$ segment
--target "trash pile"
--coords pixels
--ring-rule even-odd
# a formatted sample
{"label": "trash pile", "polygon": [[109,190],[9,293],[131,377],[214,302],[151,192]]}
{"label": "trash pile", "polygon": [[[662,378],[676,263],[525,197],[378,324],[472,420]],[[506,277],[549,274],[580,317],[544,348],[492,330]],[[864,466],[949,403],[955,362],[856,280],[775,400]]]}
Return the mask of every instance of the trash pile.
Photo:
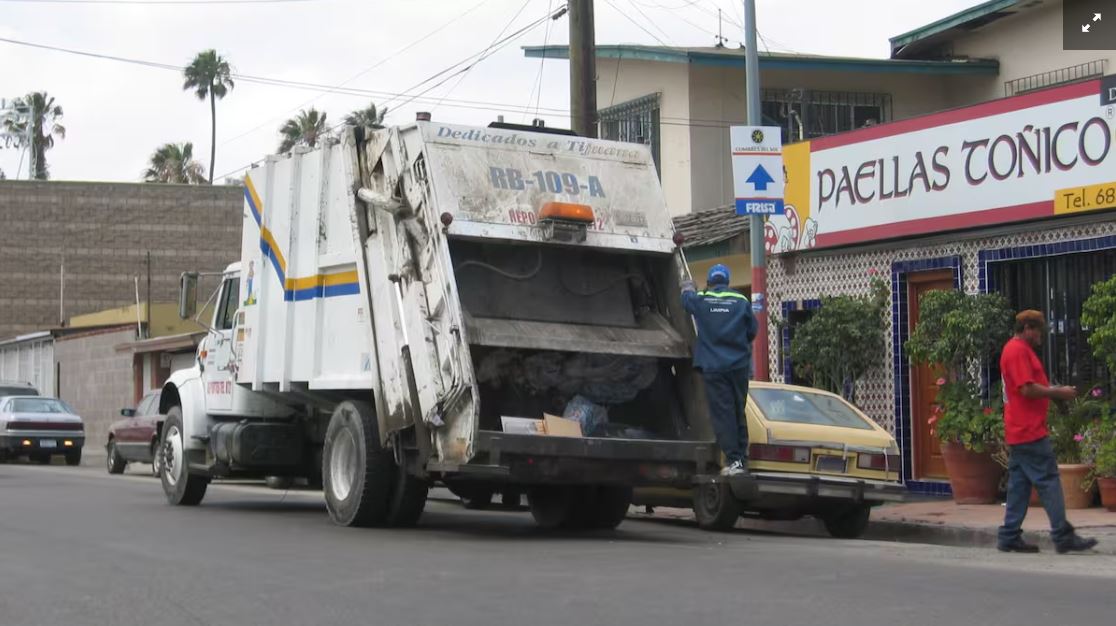
{"label": "trash pile", "polygon": [[[568,399],[562,417],[579,422],[584,436],[608,436],[608,406],[632,401],[655,381],[658,369],[655,358],[592,354],[574,354],[555,352],[524,353],[511,350],[496,350],[482,359],[477,370],[478,382],[490,384],[498,388],[504,386],[521,386],[531,393],[542,395],[556,394]],[[628,426],[621,426],[620,432],[651,434]]]}

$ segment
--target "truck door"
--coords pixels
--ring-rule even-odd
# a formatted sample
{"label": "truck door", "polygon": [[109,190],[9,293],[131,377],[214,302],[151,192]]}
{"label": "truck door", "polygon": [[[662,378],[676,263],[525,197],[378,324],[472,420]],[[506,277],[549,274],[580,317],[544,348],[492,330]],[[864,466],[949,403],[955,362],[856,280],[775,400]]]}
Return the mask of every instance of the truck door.
{"label": "truck door", "polygon": [[232,343],[234,326],[239,303],[239,279],[235,277],[225,277],[217,303],[213,326],[206,338],[203,346],[205,370],[203,376],[205,383],[206,402],[207,410],[211,412],[231,411],[233,407],[233,391],[236,374],[236,361]]}

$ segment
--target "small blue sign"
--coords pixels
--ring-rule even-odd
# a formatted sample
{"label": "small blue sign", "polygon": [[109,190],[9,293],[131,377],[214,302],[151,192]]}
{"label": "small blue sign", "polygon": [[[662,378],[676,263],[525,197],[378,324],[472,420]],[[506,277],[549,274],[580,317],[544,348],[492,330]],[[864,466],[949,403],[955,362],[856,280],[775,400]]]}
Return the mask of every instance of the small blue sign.
{"label": "small blue sign", "polygon": [[781,199],[758,198],[760,199],[739,198],[735,199],[736,213],[738,215],[765,214],[782,214],[784,207],[784,201]]}
{"label": "small blue sign", "polygon": [[744,182],[752,184],[756,191],[766,191],[769,183],[773,183],[774,179],[767,171],[762,164],[758,164],[754,170]]}
{"label": "small blue sign", "polygon": [[764,303],[765,299],[764,294],[760,293],[754,293],[753,296],[752,306],[753,312],[757,314],[763,312],[765,305]]}

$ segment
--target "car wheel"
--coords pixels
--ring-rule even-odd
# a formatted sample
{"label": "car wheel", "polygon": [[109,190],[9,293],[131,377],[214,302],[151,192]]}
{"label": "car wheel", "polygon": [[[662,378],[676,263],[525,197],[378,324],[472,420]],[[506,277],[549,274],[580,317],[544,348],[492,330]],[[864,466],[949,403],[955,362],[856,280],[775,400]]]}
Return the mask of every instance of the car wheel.
{"label": "car wheel", "polygon": [[828,533],[834,538],[849,539],[855,539],[860,537],[866,532],[870,517],[870,506],[863,505],[853,505],[822,516],[823,523]]}
{"label": "car wheel", "polygon": [[375,526],[385,524],[389,514],[398,470],[391,451],[381,447],[377,419],[371,403],[357,401],[344,401],[337,406],[331,417],[325,438],[322,460],[323,488],[328,512],[334,522],[343,526]]}
{"label": "car wheel", "polygon": [[168,412],[163,428],[159,452],[161,459],[161,483],[168,502],[173,505],[192,506],[199,504],[204,497],[209,483],[208,477],[190,473],[186,459],[181,408],[175,405]]}
{"label": "car wheel", "polygon": [[160,449],[158,441],[152,442],[152,472],[155,477],[160,477],[162,468]]}
{"label": "car wheel", "polygon": [[693,508],[699,527],[706,530],[725,531],[733,529],[740,515],[739,505],[728,483],[724,481],[718,481],[699,485],[693,489]]}
{"label": "car wheel", "polygon": [[120,474],[124,472],[127,465],[127,462],[119,452],[114,441],[110,441],[107,448],[106,461],[107,470],[109,474]]}
{"label": "car wheel", "polygon": [[80,449],[71,450],[64,453],[64,457],[66,465],[71,466],[78,466],[81,464],[82,454],[82,450]]}

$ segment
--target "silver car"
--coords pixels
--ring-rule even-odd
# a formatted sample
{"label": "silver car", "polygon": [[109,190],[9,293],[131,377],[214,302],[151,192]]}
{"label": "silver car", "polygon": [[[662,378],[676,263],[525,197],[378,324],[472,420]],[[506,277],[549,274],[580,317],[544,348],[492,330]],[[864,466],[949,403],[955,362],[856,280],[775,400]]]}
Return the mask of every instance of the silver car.
{"label": "silver car", "polygon": [[0,461],[5,461],[14,457],[25,456],[38,463],[49,463],[52,456],[59,455],[64,456],[67,465],[80,465],[85,436],[83,420],[69,406],[59,399],[27,395],[16,396],[0,397]]}

